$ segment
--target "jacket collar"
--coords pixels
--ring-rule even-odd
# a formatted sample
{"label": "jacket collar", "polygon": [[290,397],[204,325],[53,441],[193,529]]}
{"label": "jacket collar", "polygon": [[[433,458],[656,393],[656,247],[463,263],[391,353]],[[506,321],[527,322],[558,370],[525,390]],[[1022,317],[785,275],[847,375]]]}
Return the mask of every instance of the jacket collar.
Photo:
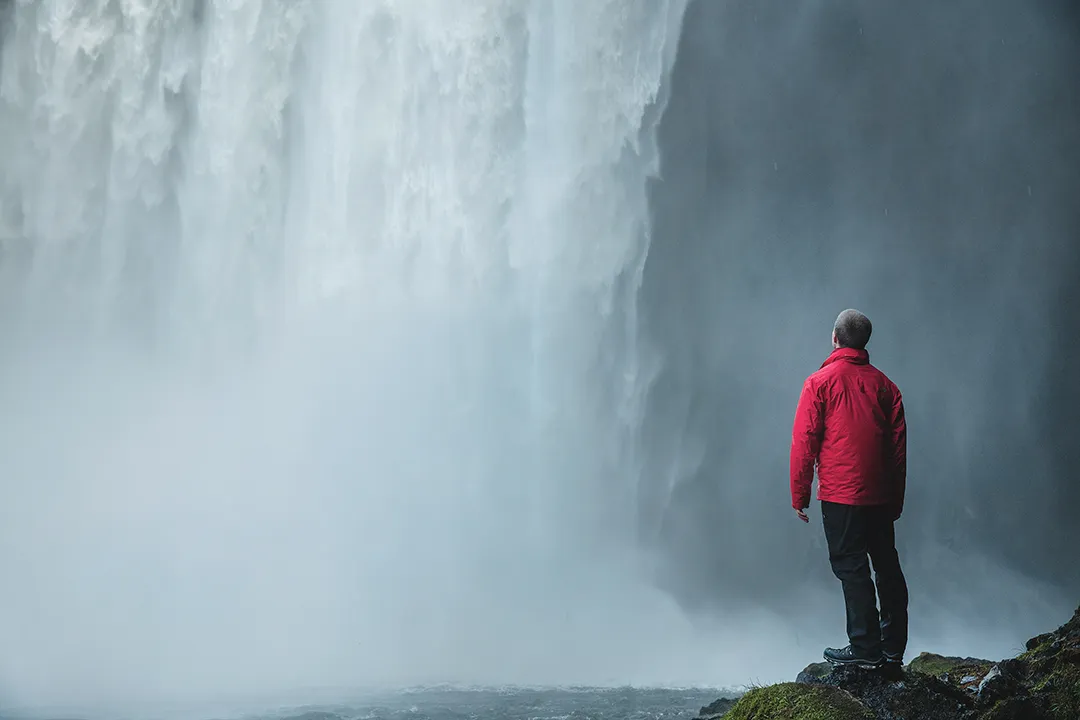
{"label": "jacket collar", "polygon": [[840,348],[834,350],[822,364],[821,367],[823,368],[832,363],[839,361],[843,361],[858,365],[862,365],[869,364],[869,356],[868,351],[864,349],[860,350],[851,348]]}

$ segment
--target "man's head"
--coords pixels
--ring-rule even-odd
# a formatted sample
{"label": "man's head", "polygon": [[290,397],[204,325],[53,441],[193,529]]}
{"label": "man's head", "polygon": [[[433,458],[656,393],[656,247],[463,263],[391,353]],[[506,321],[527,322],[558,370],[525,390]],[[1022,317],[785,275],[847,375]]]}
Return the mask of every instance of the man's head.
{"label": "man's head", "polygon": [[868,317],[855,309],[847,309],[840,313],[835,322],[832,337],[834,348],[842,348],[865,349],[872,333],[872,324]]}

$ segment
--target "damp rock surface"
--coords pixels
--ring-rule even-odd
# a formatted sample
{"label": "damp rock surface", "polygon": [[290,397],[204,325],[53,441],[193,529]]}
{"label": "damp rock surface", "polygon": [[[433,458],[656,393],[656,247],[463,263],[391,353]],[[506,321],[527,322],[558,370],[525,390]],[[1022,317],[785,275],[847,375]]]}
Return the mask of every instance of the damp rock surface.
{"label": "damp rock surface", "polygon": [[702,718],[737,720],[1080,720],[1080,607],[1071,619],[1056,630],[1028,640],[1024,654],[996,662],[979,658],[942,656],[924,652],[904,667],[897,665],[875,670],[835,668],[826,663],[809,664],[793,682],[752,689],[736,701],[727,700],[703,708]]}

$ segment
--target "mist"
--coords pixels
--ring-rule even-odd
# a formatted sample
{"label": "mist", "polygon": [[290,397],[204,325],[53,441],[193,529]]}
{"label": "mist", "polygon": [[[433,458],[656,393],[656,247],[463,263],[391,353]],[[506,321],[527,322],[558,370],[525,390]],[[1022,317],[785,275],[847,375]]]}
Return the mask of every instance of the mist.
{"label": "mist", "polygon": [[0,571],[6,594],[0,621],[0,705],[108,715],[180,702],[262,705],[427,683],[729,685],[790,677],[842,630],[842,609],[818,528],[794,523],[787,495],[787,452],[797,387],[827,353],[829,324],[842,307],[859,306],[876,322],[870,355],[905,390],[911,427],[910,502],[899,534],[914,594],[913,648],[1003,653],[1075,604],[1076,486],[1069,481],[1077,381],[1066,369],[1073,340],[1077,162],[1076,19],[1051,3],[891,10],[861,5],[624,1],[578,3],[145,0],[127,3],[0,2]]}
{"label": "mist", "polygon": [[[647,251],[649,209],[644,179],[658,170],[655,136],[681,28],[684,2],[511,3],[501,2],[146,2],[5,3],[0,58],[0,566],[6,595],[0,622],[0,706],[109,717],[143,708],[229,701],[256,706],[418,684],[712,684],[754,666],[762,676],[774,666],[766,646],[741,659],[717,654],[719,625],[691,617],[649,579],[635,524],[642,459],[637,441],[650,376],[641,365],[637,291]],[[772,615],[748,610],[724,637],[777,633]]]}
{"label": "mist", "polygon": [[748,604],[778,608],[789,617],[843,626],[840,613],[817,616],[801,602],[804,592],[836,583],[828,569],[816,501],[809,530],[791,516],[787,479],[791,424],[801,382],[829,355],[831,323],[843,308],[858,307],[875,322],[869,356],[904,392],[909,428],[908,503],[896,533],[912,594],[913,633],[960,653],[1011,653],[1028,634],[1066,617],[1080,596],[1077,457],[1076,373],[1080,198],[1080,15],[1068,2],[766,3],[696,2],[689,7],[659,140],[662,156],[660,179],[652,183],[653,237],[642,290],[643,320],[659,368],[645,417],[650,494],[638,521],[659,549],[657,578],[691,613],[718,613]]}

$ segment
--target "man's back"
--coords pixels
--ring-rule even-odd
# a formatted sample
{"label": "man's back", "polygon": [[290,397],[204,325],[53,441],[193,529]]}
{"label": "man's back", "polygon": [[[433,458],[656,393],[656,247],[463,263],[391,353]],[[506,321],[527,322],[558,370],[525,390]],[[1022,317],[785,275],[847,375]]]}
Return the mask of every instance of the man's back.
{"label": "man's back", "polygon": [[[843,585],[849,645],[843,648],[826,648],[822,656],[832,664],[874,668],[884,663],[902,664],[908,636],[908,593],[895,544],[894,522],[902,512],[906,475],[906,424],[901,394],[893,382],[871,365],[865,348],[873,330],[869,317],[851,308],[839,314],[832,332],[833,352],[817,371],[803,383],[792,433],[790,480],[793,506],[800,521],[809,522],[810,489],[817,463],[822,516],[832,570]],[[878,611],[870,564],[872,560],[881,607]]]}
{"label": "man's back", "polygon": [[818,370],[805,381],[796,414],[792,446],[792,492],[794,501],[808,503],[815,460],[817,465],[819,499],[849,505],[893,505],[899,515],[903,501],[906,466],[906,429],[901,392],[886,375],[869,363],[868,353],[864,350],[841,348],[834,351]]}

